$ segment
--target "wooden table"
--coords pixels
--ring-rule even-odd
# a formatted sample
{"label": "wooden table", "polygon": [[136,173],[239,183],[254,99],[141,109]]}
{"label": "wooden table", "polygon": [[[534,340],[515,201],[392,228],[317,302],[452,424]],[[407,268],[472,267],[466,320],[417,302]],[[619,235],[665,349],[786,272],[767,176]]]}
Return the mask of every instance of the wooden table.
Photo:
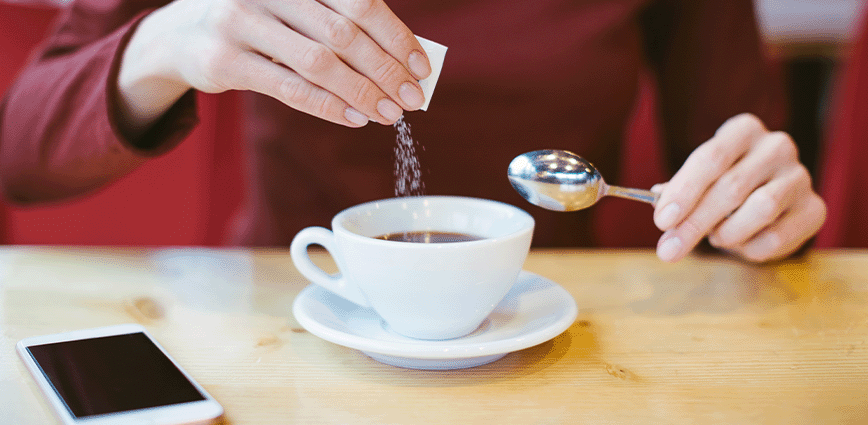
{"label": "wooden table", "polygon": [[377,363],[359,352],[321,340],[303,330],[291,315],[291,301],[307,283],[295,270],[285,250],[226,251],[198,249],[155,250],[10,247],[0,252],[0,422],[20,424],[56,422],[14,351],[14,343],[23,337],[128,322],[141,322],[226,409],[226,421],[235,424],[336,424],[473,423],[530,424],[591,423],[770,423],[791,424],[868,423],[868,251],[816,252],[805,258],[769,266],[751,266],[723,257],[694,257],[672,266],[659,262],[650,251],[534,251],[524,268],[558,282],[575,297],[580,310],[578,319],[566,332],[546,343],[511,354],[492,364],[459,371],[408,371]]}

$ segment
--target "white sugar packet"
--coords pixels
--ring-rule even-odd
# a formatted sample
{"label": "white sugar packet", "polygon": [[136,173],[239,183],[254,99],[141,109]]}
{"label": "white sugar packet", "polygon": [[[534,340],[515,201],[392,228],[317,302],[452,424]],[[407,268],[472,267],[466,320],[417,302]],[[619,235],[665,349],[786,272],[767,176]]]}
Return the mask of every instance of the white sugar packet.
{"label": "white sugar packet", "polygon": [[416,36],[422,47],[425,51],[428,57],[432,71],[428,78],[418,81],[421,87],[425,98],[425,102],[420,109],[426,111],[434,91],[435,86],[440,75],[446,52],[447,47],[435,42]]}

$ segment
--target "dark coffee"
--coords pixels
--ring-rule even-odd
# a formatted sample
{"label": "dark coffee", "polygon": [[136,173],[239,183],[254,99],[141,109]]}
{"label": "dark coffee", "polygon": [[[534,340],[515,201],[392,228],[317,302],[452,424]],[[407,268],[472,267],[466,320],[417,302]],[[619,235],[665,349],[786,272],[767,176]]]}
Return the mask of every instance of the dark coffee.
{"label": "dark coffee", "polygon": [[377,236],[376,239],[380,239],[393,241],[419,243],[445,243],[475,241],[483,239],[482,237],[466,234],[449,232],[431,231],[414,231],[410,232],[398,232]]}

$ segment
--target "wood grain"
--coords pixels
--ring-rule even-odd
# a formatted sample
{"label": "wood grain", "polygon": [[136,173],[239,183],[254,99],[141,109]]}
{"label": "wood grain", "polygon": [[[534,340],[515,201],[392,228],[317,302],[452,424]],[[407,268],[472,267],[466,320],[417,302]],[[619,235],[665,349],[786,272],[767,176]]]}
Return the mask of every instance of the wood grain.
{"label": "wood grain", "polygon": [[[0,414],[16,423],[52,423],[51,412],[14,353],[14,342],[28,336],[128,322],[143,323],[179,362],[225,406],[227,424],[308,424],[511,423],[525,424],[600,423],[765,423],[769,424],[868,423],[868,251],[819,251],[797,260],[758,267],[720,256],[692,257],[675,265],[660,263],[651,251],[533,251],[524,268],[560,283],[574,296],[580,309],[579,318],[566,332],[543,344],[510,354],[495,363],[461,371],[415,371],[383,365],[354,350],[329,343],[305,332],[291,315],[291,301],[307,283],[294,268],[285,250],[246,251],[34,248],[13,247],[0,251]],[[314,255],[318,264],[330,263],[322,253]]]}

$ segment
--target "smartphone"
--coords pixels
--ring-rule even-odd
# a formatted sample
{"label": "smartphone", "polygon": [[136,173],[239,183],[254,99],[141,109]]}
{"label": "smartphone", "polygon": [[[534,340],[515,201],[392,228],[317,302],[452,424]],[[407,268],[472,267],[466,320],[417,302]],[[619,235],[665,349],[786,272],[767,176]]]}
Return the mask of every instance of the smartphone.
{"label": "smartphone", "polygon": [[206,424],[218,422],[223,413],[223,408],[173,360],[141,325],[125,324],[94,329],[80,330],[59,334],[27,338],[18,342],[17,351],[62,422],[69,425],[111,425],[115,424],[148,425]]}

